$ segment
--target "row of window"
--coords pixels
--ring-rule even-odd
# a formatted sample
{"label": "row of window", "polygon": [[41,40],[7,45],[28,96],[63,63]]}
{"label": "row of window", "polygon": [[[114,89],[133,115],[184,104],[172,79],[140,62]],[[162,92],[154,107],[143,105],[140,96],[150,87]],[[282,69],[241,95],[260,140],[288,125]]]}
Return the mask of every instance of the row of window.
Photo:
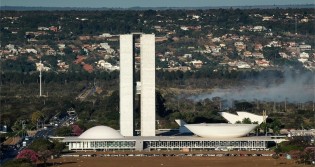
{"label": "row of window", "polygon": [[[266,142],[264,141],[145,141],[144,144],[144,148],[183,148],[187,147],[192,148],[211,148],[224,147],[245,148],[265,148],[266,146]],[[85,142],[71,143],[73,147],[71,148],[93,148],[97,149],[108,148],[135,148],[136,142],[137,141],[95,141],[93,142]]]}
{"label": "row of window", "polygon": [[212,148],[225,146],[238,147],[264,147],[266,146],[264,141],[153,141],[151,142],[147,142],[147,146],[151,148],[161,148],[170,147],[177,148],[182,147],[203,148]]}
{"label": "row of window", "polygon": [[72,143],[72,145],[76,148],[82,148],[80,147],[87,148],[131,148],[135,147],[135,141],[93,141],[95,142],[90,142],[90,144],[88,147],[88,143],[84,142],[85,143]]}
{"label": "row of window", "polygon": [[133,141],[98,141],[94,142],[91,142],[90,146],[93,148],[101,148],[108,147],[106,148],[116,147],[131,148],[135,146],[135,142]]}

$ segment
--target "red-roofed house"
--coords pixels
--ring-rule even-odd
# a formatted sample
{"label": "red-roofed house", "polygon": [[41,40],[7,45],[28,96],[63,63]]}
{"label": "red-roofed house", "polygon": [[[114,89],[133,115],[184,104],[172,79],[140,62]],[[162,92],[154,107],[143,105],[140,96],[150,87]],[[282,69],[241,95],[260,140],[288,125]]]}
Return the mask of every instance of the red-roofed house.
{"label": "red-roofed house", "polygon": [[81,64],[85,58],[84,56],[80,55],[76,57],[78,58],[73,62],[76,64]]}
{"label": "red-roofed house", "polygon": [[84,70],[90,73],[93,72],[93,66],[89,64],[84,64],[83,67]]}

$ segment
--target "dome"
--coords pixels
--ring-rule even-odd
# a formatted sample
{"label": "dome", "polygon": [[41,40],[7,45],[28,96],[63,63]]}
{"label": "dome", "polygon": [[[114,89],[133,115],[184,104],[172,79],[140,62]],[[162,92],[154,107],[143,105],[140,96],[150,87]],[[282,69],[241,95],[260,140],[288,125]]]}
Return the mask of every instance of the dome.
{"label": "dome", "polygon": [[96,126],[87,130],[79,136],[79,138],[84,139],[112,139],[123,138],[123,136],[116,130],[107,126]]}
{"label": "dome", "polygon": [[244,136],[254,129],[254,128],[259,125],[255,124],[237,124],[217,123],[212,123],[210,124],[185,124],[184,126],[188,128],[190,131],[199,136],[207,138],[225,138],[230,137],[228,138],[235,137],[239,137]]}

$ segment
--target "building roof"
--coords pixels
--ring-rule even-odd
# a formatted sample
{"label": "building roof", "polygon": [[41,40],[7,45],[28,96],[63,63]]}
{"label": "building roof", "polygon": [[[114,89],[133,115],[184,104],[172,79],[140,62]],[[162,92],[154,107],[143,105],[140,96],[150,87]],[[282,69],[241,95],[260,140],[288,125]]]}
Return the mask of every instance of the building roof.
{"label": "building roof", "polygon": [[223,117],[229,122],[233,124],[234,124],[238,121],[242,122],[244,118],[248,118],[252,121],[250,122],[258,122],[256,123],[260,124],[269,116],[262,116],[258,115],[243,111],[237,111],[237,115],[226,112],[220,112],[221,116]]}
{"label": "building roof", "polygon": [[94,139],[96,138],[90,139],[84,139],[77,137],[72,136],[70,137],[65,137],[62,142],[68,142],[87,141],[139,141],[137,140],[144,141],[273,141],[279,136],[260,136],[240,137],[225,137],[219,138],[213,137],[209,137],[203,138],[205,137],[191,136],[130,136],[117,139]]}
{"label": "building roof", "polygon": [[93,66],[92,66],[89,64],[84,64],[83,67],[83,69],[90,73],[93,72]]}
{"label": "building roof", "polygon": [[15,137],[11,137],[7,139],[7,140],[3,142],[3,145],[15,145],[19,143],[19,141],[20,143],[22,139],[20,138],[22,137],[16,136]]}
{"label": "building roof", "polygon": [[87,130],[78,137],[78,138],[83,139],[116,139],[123,138],[123,137],[118,131],[107,126],[96,126]]}

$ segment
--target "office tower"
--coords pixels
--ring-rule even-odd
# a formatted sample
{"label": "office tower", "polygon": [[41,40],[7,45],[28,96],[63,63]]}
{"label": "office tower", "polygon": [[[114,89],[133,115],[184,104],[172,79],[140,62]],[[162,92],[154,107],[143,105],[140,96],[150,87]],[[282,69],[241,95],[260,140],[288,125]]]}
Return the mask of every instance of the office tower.
{"label": "office tower", "polygon": [[135,98],[134,92],[135,94],[134,88],[135,90],[134,81],[134,47],[133,36],[131,35],[121,35],[120,38],[120,133],[124,136],[133,136],[134,130],[133,120],[134,116],[133,114],[134,112],[134,96]]}
{"label": "office tower", "polygon": [[141,136],[155,136],[155,80],[155,36],[151,34],[150,35],[146,34],[147,35],[142,35],[140,38],[140,47],[141,66],[140,70],[141,70],[140,74],[141,86],[141,106]]}
{"label": "office tower", "polygon": [[[135,63],[134,59],[135,55],[135,42],[139,34],[129,34],[127,35],[121,35],[120,38],[120,131],[123,136],[133,136],[134,132],[134,111],[136,91],[136,85],[137,81],[135,79]],[[140,83],[141,87],[140,94],[140,106],[141,136],[155,136],[155,35],[151,34],[140,34]]]}

